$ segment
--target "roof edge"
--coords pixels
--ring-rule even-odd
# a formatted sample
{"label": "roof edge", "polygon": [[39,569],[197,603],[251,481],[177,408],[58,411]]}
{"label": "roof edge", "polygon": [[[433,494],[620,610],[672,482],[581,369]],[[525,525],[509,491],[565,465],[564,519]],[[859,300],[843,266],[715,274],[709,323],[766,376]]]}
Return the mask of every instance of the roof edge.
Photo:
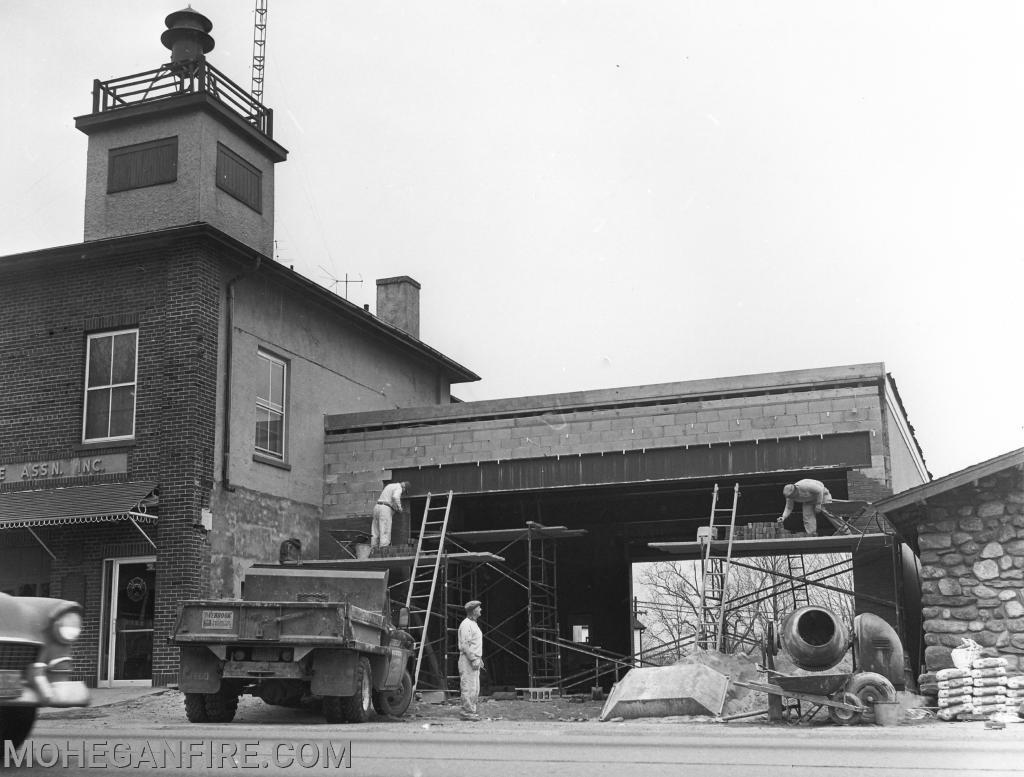
{"label": "roof edge", "polygon": [[750,395],[763,395],[793,391],[861,385],[878,385],[885,375],[884,364],[879,362],[823,368],[765,373],[670,383],[458,403],[446,405],[328,415],[325,420],[325,432],[351,432],[374,428],[447,423],[531,415],[559,414],[597,409],[685,402]]}
{"label": "roof edge", "polygon": [[205,92],[178,94],[150,102],[134,104],[107,111],[85,114],[74,117],[75,127],[88,136],[112,126],[127,125],[151,120],[160,116],[187,113],[198,110],[206,113],[259,147],[275,164],[287,160],[288,150],[270,136],[260,131],[222,103]]}
{"label": "roof edge", "polygon": [[917,504],[996,473],[1016,467],[1024,468],[1024,448],[1019,448],[979,463],[924,484],[920,485],[886,498],[873,504],[874,509],[887,515]]}
{"label": "roof edge", "polygon": [[439,364],[445,369],[452,384],[479,381],[480,376],[417,338],[375,316],[369,312],[280,263],[248,246],[206,222],[195,222],[193,224],[54,247],[0,257],[0,272],[7,270],[34,269],[53,259],[96,259],[125,251],[168,246],[180,240],[195,238],[212,240],[233,253],[235,258],[251,265],[252,260],[258,260],[260,266],[315,297],[354,323],[371,329],[419,353],[422,357]]}

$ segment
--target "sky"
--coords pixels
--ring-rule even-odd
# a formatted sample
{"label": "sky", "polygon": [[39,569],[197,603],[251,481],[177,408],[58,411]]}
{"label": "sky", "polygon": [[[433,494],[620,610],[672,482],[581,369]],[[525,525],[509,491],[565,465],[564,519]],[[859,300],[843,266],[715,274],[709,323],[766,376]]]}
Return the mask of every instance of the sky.
{"label": "sky", "polygon": [[[375,305],[375,279],[407,274],[421,283],[421,339],[484,378],[452,389],[468,401],[883,361],[895,379],[931,473],[938,477],[1024,445],[1024,363],[1019,342],[1024,269],[1021,223],[1024,201],[1024,4],[1017,2],[633,0],[268,0],[264,102],[275,111],[275,139],[290,151],[276,171],[276,259],[343,295],[346,275],[350,301]],[[165,16],[185,3],[130,0],[4,0],[6,121],[1,122],[0,256],[82,241],[87,138],[74,128],[73,117],[90,112],[92,82],[154,69],[169,58],[159,39]],[[210,62],[247,89],[251,78],[255,0],[193,0],[214,25]]]}

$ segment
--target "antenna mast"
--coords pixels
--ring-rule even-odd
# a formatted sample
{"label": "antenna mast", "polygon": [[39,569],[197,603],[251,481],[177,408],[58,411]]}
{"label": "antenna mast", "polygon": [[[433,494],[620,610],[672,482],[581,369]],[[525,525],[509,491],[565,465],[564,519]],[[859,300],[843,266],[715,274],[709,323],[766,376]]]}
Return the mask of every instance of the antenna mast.
{"label": "antenna mast", "polygon": [[256,0],[255,9],[253,54],[251,94],[255,101],[262,104],[265,60],[267,0]]}

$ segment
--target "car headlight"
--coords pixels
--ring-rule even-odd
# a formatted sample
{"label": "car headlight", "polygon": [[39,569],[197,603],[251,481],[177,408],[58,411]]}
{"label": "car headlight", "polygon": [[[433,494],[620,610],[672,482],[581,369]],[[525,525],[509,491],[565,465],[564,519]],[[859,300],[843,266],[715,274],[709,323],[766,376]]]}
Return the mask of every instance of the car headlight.
{"label": "car headlight", "polygon": [[77,640],[81,632],[81,618],[79,613],[75,611],[68,611],[63,613],[54,620],[52,626],[52,632],[55,639],[64,644],[69,644]]}

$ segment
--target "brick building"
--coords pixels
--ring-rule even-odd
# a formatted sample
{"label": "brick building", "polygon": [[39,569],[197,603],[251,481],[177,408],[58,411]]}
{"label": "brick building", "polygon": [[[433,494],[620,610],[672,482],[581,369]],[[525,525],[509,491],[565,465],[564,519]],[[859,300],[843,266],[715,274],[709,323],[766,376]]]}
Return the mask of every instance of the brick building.
{"label": "brick building", "polygon": [[451,383],[479,378],[418,339],[419,284],[406,276],[378,281],[378,318],[273,261],[274,166],[288,154],[273,138],[272,113],[214,68],[203,56],[213,45],[208,20],[190,9],[169,15],[163,40],[173,60],[153,71],[94,84],[92,111],[75,119],[89,139],[84,243],[0,257],[0,368],[5,376],[0,401],[0,591],[74,598],[85,606],[84,633],[76,646],[75,675],[102,684],[173,682],[177,672],[177,648],[165,644],[181,600],[201,596],[238,596],[240,574],[251,562],[275,560],[280,541],[295,536],[315,556],[322,510],[324,414],[449,403]]}
{"label": "brick building", "polygon": [[[929,476],[893,381],[881,363],[471,403],[452,403],[450,386],[478,376],[419,340],[419,285],[407,276],[379,280],[376,317],[273,261],[274,166],[288,154],[273,138],[273,115],[213,67],[203,55],[212,47],[209,21],[189,9],[169,15],[163,39],[173,61],[151,72],[95,83],[92,110],[75,121],[89,139],[84,243],[0,258],[0,366],[6,375],[0,401],[0,590],[73,598],[85,605],[85,630],[75,658],[77,676],[100,684],[173,682],[178,651],[165,643],[183,598],[238,595],[240,574],[254,561],[272,561],[282,538],[299,537],[310,556],[337,548],[322,527],[364,529],[382,483],[396,478],[413,482],[414,522],[427,494],[454,491],[452,526],[455,532],[519,530],[531,521],[580,531],[558,544],[557,635],[586,634],[591,643],[625,655],[631,652],[630,563],[669,557],[651,543],[693,540],[707,513],[712,486],[741,484],[740,524],[773,520],[781,510],[781,486],[806,475],[824,481],[837,498],[873,501],[926,482]],[[906,635],[917,634],[916,563],[905,545],[885,532],[857,551],[854,572],[860,610],[876,610]],[[518,592],[500,588],[482,565],[466,590],[486,595],[490,624],[530,617]],[[522,662],[508,656],[526,645],[511,645],[490,663],[506,683],[521,682]],[[408,516],[396,526],[397,543],[411,538]],[[837,537],[828,548],[850,549]]]}

